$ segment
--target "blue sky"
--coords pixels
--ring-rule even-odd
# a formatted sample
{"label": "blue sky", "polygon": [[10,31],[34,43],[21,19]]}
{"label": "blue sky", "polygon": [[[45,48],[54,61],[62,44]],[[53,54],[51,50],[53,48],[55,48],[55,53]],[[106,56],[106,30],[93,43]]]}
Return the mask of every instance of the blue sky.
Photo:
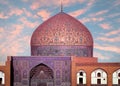
{"label": "blue sky", "polygon": [[[6,60],[7,56],[30,56],[30,42],[31,36],[34,30],[43,22],[52,16],[60,12],[60,0],[0,0],[0,64],[3,64]],[[99,60],[99,62],[120,62],[120,0],[63,0],[63,2],[64,12],[76,18],[81,22],[89,29],[93,36],[94,40],[94,57],[97,57]]]}

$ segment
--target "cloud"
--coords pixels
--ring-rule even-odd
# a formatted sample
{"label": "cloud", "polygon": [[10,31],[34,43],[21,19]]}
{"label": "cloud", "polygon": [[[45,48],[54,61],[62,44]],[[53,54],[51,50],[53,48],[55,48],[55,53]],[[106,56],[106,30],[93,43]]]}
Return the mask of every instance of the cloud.
{"label": "cloud", "polygon": [[37,15],[41,17],[43,21],[47,20],[50,16],[50,12],[49,12],[45,10],[42,10],[38,12]]}
{"label": "cloud", "polygon": [[[12,37],[8,37],[10,38],[0,46],[1,50],[1,54],[8,56],[19,55],[17,54],[25,52],[25,51],[24,47],[26,47],[22,45],[28,44],[28,39],[31,39],[28,37],[24,37],[20,39],[15,38],[13,39],[9,39]],[[12,41],[13,40],[15,41]]]}
{"label": "cloud", "polygon": [[0,43],[1,41],[5,36],[4,34],[5,32],[5,31],[3,27],[0,27]]}
{"label": "cloud", "polygon": [[89,15],[90,17],[94,17],[103,15],[109,11],[110,10],[102,10],[100,11]]}
{"label": "cloud", "polygon": [[116,36],[118,37],[109,38],[105,37],[100,37],[96,39],[98,40],[104,41],[107,42],[120,42],[120,36]]}
{"label": "cloud", "polygon": [[28,2],[28,0],[21,0],[24,2]]}
{"label": "cloud", "polygon": [[77,17],[83,14],[88,10],[86,9],[81,9],[70,13],[69,14],[74,17]]}
{"label": "cloud", "polygon": [[6,0],[0,0],[0,4],[1,4],[4,5],[2,4],[7,5],[8,3],[8,1]]}
{"label": "cloud", "polygon": [[29,7],[33,10],[36,10],[37,9],[41,6],[39,2],[33,2],[31,6]]}
{"label": "cloud", "polygon": [[[30,8],[33,10],[35,10],[41,7],[46,6],[46,7],[53,6],[51,7],[56,8],[57,7],[58,9],[58,5],[60,8],[61,1],[59,0],[60,1],[54,0],[50,0],[52,1],[46,0],[33,0],[35,1],[31,4]],[[68,6],[72,5],[76,3],[82,3],[86,1],[87,0],[64,0],[62,1],[63,5],[64,6]],[[90,0],[91,3],[93,0]],[[50,2],[52,3],[49,3]]]}
{"label": "cloud", "polygon": [[100,50],[113,52],[116,53],[120,53],[120,47],[116,46],[107,45],[103,45],[95,44],[94,48],[95,46],[95,48]]}
{"label": "cloud", "polygon": [[84,18],[79,20],[84,23],[91,22],[100,22],[104,20],[104,18],[102,17],[96,18],[98,17],[94,17],[90,18]]}
{"label": "cloud", "polygon": [[4,13],[0,13],[0,19],[7,19],[9,17],[5,15],[4,14]]}
{"label": "cloud", "polygon": [[96,58],[103,60],[107,60],[111,58],[106,55],[102,54],[99,52],[95,51],[94,53],[94,57],[98,57]]}
{"label": "cloud", "polygon": [[[7,19],[12,16],[14,15],[19,16],[23,14],[24,13],[22,9],[14,8],[13,7],[8,11],[10,12],[5,13],[1,12],[0,15],[0,19]],[[6,14],[6,15],[5,16],[5,14]]]}
{"label": "cloud", "polygon": [[14,30],[10,33],[14,36],[18,35],[22,32],[23,26],[21,24],[16,24],[12,25],[12,27]]}
{"label": "cloud", "polygon": [[108,30],[112,28],[113,27],[109,24],[107,23],[103,23],[99,25],[102,29]]}
{"label": "cloud", "polygon": [[14,30],[16,31],[12,31],[9,33],[5,33],[9,35],[5,35],[8,37],[5,37],[4,41],[1,42],[0,50],[1,49],[0,55],[1,59],[0,57],[0,63],[1,61],[3,65],[3,61],[4,63],[7,57],[8,56],[23,55],[25,55],[26,49],[28,52],[27,48],[28,50],[28,44],[30,44],[30,38],[32,37],[28,36],[25,36],[20,38],[19,36],[19,38],[15,35],[19,35],[16,33],[22,32],[17,29]]}
{"label": "cloud", "polygon": [[110,14],[106,17],[113,18],[119,16],[120,16],[120,13],[112,13],[114,14]]}
{"label": "cloud", "polygon": [[4,28],[0,27],[0,33],[4,32]]}
{"label": "cloud", "polygon": [[28,18],[23,17],[18,20],[19,21],[20,21],[24,27],[32,28],[32,29],[36,26],[40,24],[36,21],[37,22],[31,22],[26,19]]}
{"label": "cloud", "polygon": [[120,29],[116,30],[114,30],[110,32],[105,34],[106,36],[110,36],[118,34],[120,34]]}
{"label": "cloud", "polygon": [[9,16],[13,16],[14,15],[19,16],[23,14],[24,13],[22,9],[14,8],[12,7],[9,13],[8,14]]}
{"label": "cloud", "polygon": [[112,5],[116,6],[120,6],[120,1],[119,0],[115,0],[114,4]]}
{"label": "cloud", "polygon": [[86,4],[85,8],[79,10],[69,13],[71,15],[75,17],[77,17],[83,14],[92,7],[92,6],[95,2],[95,0],[91,0]]}
{"label": "cloud", "polygon": [[24,8],[23,9],[24,15],[25,13],[27,17],[33,17],[32,13],[27,10]]}

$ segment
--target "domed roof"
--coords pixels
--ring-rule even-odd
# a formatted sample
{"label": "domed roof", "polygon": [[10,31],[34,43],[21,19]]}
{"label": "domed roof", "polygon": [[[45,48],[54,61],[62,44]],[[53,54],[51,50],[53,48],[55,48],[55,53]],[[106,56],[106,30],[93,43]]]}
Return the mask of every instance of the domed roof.
{"label": "domed roof", "polygon": [[56,15],[52,17],[40,25],[34,32],[31,39],[31,46],[48,45],[74,45],[89,46],[93,46],[93,39],[91,34],[87,28],[81,23],[77,20],[71,16],[63,12],[61,12]]}

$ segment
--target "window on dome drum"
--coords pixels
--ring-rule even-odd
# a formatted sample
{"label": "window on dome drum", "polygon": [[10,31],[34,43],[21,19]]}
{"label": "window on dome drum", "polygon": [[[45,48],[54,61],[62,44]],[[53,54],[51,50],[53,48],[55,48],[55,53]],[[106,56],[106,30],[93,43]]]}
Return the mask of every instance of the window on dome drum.
{"label": "window on dome drum", "polygon": [[119,84],[120,86],[120,69],[116,70],[113,74],[113,85],[118,85]]}

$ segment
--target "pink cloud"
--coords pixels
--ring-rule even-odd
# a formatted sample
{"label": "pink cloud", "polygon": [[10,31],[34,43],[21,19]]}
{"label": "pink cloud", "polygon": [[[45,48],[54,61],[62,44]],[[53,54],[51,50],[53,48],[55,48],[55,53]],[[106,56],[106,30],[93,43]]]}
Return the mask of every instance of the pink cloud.
{"label": "pink cloud", "polygon": [[9,17],[7,16],[2,13],[0,13],[0,19],[7,19]]}
{"label": "pink cloud", "polygon": [[112,28],[112,26],[111,25],[107,23],[102,23],[104,24],[100,24],[100,26],[103,30],[104,29],[108,30]]}
{"label": "pink cloud", "polygon": [[94,48],[95,46],[95,48],[100,50],[113,52],[118,53],[120,53],[120,47],[116,46],[107,45],[103,45],[95,44]]}
{"label": "pink cloud", "polygon": [[96,0],[90,0],[87,4],[85,8],[72,12],[69,14],[75,17],[77,17],[83,14],[88,10],[91,8],[95,1]]}
{"label": "pink cloud", "polygon": [[90,18],[84,18],[79,20],[84,23],[89,22],[100,22],[104,20],[104,18],[102,17],[97,18],[94,17]]}
{"label": "pink cloud", "polygon": [[108,15],[109,18],[114,18],[112,17],[120,16],[120,13],[116,13]]}
{"label": "pink cloud", "polygon": [[[30,38],[32,37],[28,36],[25,36],[21,38],[18,39],[17,37],[12,38],[14,37],[10,35],[7,39],[7,40],[0,44],[2,45],[0,47],[1,51],[1,55],[3,55],[4,56],[5,54],[7,59],[7,56],[11,56],[20,55],[21,53],[23,56],[26,51],[26,48],[29,48],[27,46],[30,42]],[[13,42],[13,40],[14,40],[14,41]],[[2,58],[1,57],[1,59],[2,59]],[[5,59],[5,58],[4,57],[4,59]]]}
{"label": "pink cloud", "polygon": [[41,17],[43,21],[47,20],[50,16],[50,13],[49,12],[45,10],[42,10],[38,12],[37,15]]}
{"label": "pink cloud", "polygon": [[23,14],[23,10],[21,9],[15,8],[11,8],[10,13],[9,11],[9,16],[10,16],[14,15],[19,16]]}
{"label": "pink cloud", "polygon": [[91,14],[88,16],[92,17],[99,16],[103,15],[109,11],[110,10],[104,10],[100,11],[96,13]]}
{"label": "pink cloud", "polygon": [[74,16],[72,17],[77,17],[83,14],[88,10],[86,9],[81,9],[70,13],[70,15]]}
{"label": "pink cloud", "polygon": [[0,27],[0,33],[4,32],[4,28]]}
{"label": "pink cloud", "polygon": [[[43,6],[49,7],[50,6],[56,7],[57,5],[57,7],[60,6],[61,2],[60,0],[59,1],[55,0],[49,0],[51,1],[47,0],[33,0],[35,1],[31,4],[30,8],[33,10],[35,10]],[[86,1],[84,0],[64,0],[62,1],[63,5],[64,6],[68,6],[72,4],[78,3],[82,3]],[[92,2],[94,0],[89,0]],[[50,4],[48,3],[51,2]]]}
{"label": "pink cloud", "polygon": [[107,60],[111,58],[105,55],[95,51],[94,53],[94,57],[97,57],[98,59]]}
{"label": "pink cloud", "polygon": [[33,10],[35,10],[39,8],[40,7],[40,3],[38,2],[33,2],[31,6],[29,7]]}
{"label": "pink cloud", "polygon": [[0,18],[3,19],[7,19],[12,16],[14,15],[19,16],[23,14],[23,12],[24,14],[23,9],[14,8],[12,7],[8,13],[7,14],[6,16],[5,13],[0,13]]}
{"label": "pink cloud", "polygon": [[24,2],[28,2],[28,0],[21,0]]}
{"label": "pink cloud", "polygon": [[27,17],[33,17],[32,13],[27,10],[24,8],[23,9],[24,15],[25,13]]}
{"label": "pink cloud", "polygon": [[117,6],[119,6],[120,5],[120,1],[119,0],[115,0],[114,4],[112,5]]}
{"label": "pink cloud", "polygon": [[3,39],[5,31],[3,27],[0,27],[0,39]]}
{"label": "pink cloud", "polygon": [[120,42],[120,36],[118,36],[113,38],[101,37],[97,38],[97,40],[99,40],[109,42]]}
{"label": "pink cloud", "polygon": [[116,30],[114,30],[106,34],[106,36],[117,35],[115,34],[120,34],[120,29]]}
{"label": "pink cloud", "polygon": [[32,28],[32,29],[36,26],[40,24],[37,22],[32,22],[28,21],[25,17],[23,17],[19,19],[20,23],[21,21],[24,28],[25,27]]}
{"label": "pink cloud", "polygon": [[0,4],[6,4],[4,5],[8,4],[8,1],[7,0],[0,0]]}
{"label": "pink cloud", "polygon": [[14,24],[13,26],[12,24],[12,28],[14,28],[13,32],[12,30],[11,33],[14,37],[15,36],[20,34],[23,28],[23,26],[18,24]]}

